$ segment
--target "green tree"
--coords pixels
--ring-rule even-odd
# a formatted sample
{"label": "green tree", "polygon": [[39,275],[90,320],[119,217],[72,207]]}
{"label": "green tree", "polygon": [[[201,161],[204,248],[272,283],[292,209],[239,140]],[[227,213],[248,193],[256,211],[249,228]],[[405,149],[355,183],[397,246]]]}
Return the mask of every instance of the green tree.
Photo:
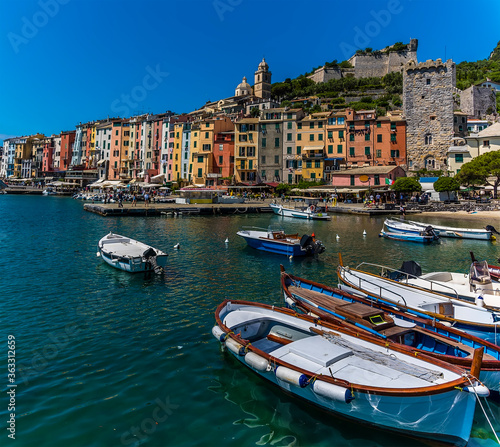
{"label": "green tree", "polygon": [[433,186],[435,191],[440,192],[446,192],[448,196],[449,201],[450,199],[450,192],[453,191],[458,191],[460,187],[459,183],[455,178],[451,177],[440,177],[434,184]]}
{"label": "green tree", "polygon": [[410,193],[415,192],[420,192],[422,189],[421,185],[415,177],[400,177],[392,184],[390,188],[396,192]]}
{"label": "green tree", "polygon": [[258,107],[252,107],[250,111],[250,116],[254,118],[256,118],[260,116],[260,111]]}
{"label": "green tree", "polygon": [[455,178],[461,185],[468,186],[488,185],[493,187],[493,192],[494,198],[497,198],[497,189],[500,184],[500,151],[492,151],[474,158],[473,160],[463,165],[460,171]]}

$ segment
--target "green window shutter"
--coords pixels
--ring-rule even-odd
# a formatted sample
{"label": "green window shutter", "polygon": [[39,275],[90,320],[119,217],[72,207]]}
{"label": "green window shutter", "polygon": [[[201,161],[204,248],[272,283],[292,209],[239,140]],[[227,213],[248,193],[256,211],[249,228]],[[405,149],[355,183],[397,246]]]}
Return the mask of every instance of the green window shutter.
{"label": "green window shutter", "polygon": [[341,154],[343,151],[342,145],[337,145],[337,153]]}
{"label": "green window shutter", "polygon": [[333,153],[333,145],[328,145],[328,153],[331,154]]}
{"label": "green window shutter", "polygon": [[355,149],[354,147],[350,147],[350,151],[349,155],[351,156],[355,156]]}

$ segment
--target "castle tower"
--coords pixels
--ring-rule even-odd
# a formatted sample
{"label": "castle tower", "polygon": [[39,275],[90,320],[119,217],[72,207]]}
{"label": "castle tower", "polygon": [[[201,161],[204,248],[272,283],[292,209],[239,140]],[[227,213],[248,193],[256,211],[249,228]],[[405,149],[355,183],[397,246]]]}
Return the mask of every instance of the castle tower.
{"label": "castle tower", "polygon": [[454,113],[455,97],[458,91],[456,87],[456,74],[455,63],[450,59],[444,64],[440,58],[435,61],[430,60],[417,64],[412,60],[405,65],[403,72],[403,107],[407,125],[407,145],[408,171],[415,171],[425,168],[429,170],[442,170],[446,172],[447,151],[452,144],[454,135]]}
{"label": "castle tower", "polygon": [[264,57],[258,67],[258,69],[255,73],[254,95],[260,98],[266,98],[266,99],[271,97],[271,74],[272,74],[269,70],[268,64],[266,63]]}

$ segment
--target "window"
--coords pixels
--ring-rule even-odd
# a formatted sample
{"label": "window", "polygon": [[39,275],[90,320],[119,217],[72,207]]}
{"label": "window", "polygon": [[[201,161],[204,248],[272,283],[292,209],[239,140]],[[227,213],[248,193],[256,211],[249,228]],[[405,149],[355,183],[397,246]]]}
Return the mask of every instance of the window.
{"label": "window", "polygon": [[310,134],[310,141],[314,141],[314,134]]}
{"label": "window", "polygon": [[336,118],[334,117],[330,118],[328,118],[328,124],[331,125],[335,125],[336,123]]}
{"label": "window", "polygon": [[392,130],[396,130],[396,123],[391,123],[390,129]]}
{"label": "window", "polygon": [[351,156],[355,156],[355,149],[354,147],[350,147],[349,150],[349,155]]}
{"label": "window", "polygon": [[204,157],[202,156],[198,156],[197,158],[197,162],[199,163],[203,163],[204,159]]}
{"label": "window", "polygon": [[203,144],[203,148],[202,146],[203,151],[210,151],[211,149],[211,144]]}
{"label": "window", "polygon": [[277,138],[275,138],[275,147],[279,147],[280,145],[280,140],[277,136]]}
{"label": "window", "polygon": [[374,174],[374,185],[380,185],[380,178],[379,174]]}
{"label": "window", "polygon": [[224,147],[223,144],[219,144],[219,151],[223,151]]}
{"label": "window", "polygon": [[396,136],[395,134],[391,134],[391,142],[396,142],[397,140],[396,141]]}
{"label": "window", "polygon": [[240,157],[244,157],[245,155],[245,147],[240,147],[239,150],[239,155]]}
{"label": "window", "polygon": [[297,155],[300,155],[301,153],[301,146],[297,146]]}
{"label": "window", "polygon": [[297,134],[297,140],[300,141],[301,141],[301,134],[299,134],[301,133]]}
{"label": "window", "polygon": [[261,156],[261,163],[264,164],[266,163],[266,156]]}
{"label": "window", "polygon": [[245,160],[241,160],[240,163],[240,169],[243,169],[241,170],[245,169]]}
{"label": "window", "polygon": [[205,132],[205,138],[207,138],[208,140],[209,136],[209,132]]}
{"label": "window", "polygon": [[288,122],[287,125],[287,129],[292,129],[292,122]]}
{"label": "window", "polygon": [[370,141],[370,135],[371,134],[367,133],[365,135],[365,141]]}
{"label": "window", "polygon": [[267,143],[267,142],[266,138],[262,138],[262,147],[265,148]]}
{"label": "window", "polygon": [[355,185],[355,177],[354,175],[350,175],[350,185],[353,186]]}
{"label": "window", "polygon": [[381,158],[381,154],[382,156],[381,152],[382,152],[381,150],[377,150],[376,153],[377,158]]}
{"label": "window", "polygon": [[306,161],[306,168],[310,168],[308,169],[312,168],[312,162],[310,161]]}
{"label": "window", "polygon": [[297,129],[302,129],[302,123],[298,122],[300,123],[297,123]]}
{"label": "window", "polygon": [[280,131],[280,127],[279,123],[276,123],[275,125],[275,129],[276,131]]}
{"label": "window", "polygon": [[391,150],[391,157],[394,158],[399,158],[399,150]]}
{"label": "window", "polygon": [[287,115],[287,119],[292,119],[293,118],[293,114],[292,113],[288,113]]}
{"label": "window", "polygon": [[339,125],[343,125],[345,121],[345,118],[343,117],[338,117],[337,120],[337,124]]}
{"label": "window", "polygon": [[206,125],[207,128],[211,125],[207,122]]}
{"label": "window", "polygon": [[197,141],[194,141],[193,143],[193,147],[196,148],[197,146]]}
{"label": "window", "polygon": [[203,170],[202,168],[198,168],[198,173],[197,177],[200,178],[201,178],[203,174]]}
{"label": "window", "polygon": [[314,121],[313,121],[311,122],[310,123],[310,129],[314,129]]}
{"label": "window", "polygon": [[459,125],[459,132],[462,132],[463,130],[463,126],[461,125]]}
{"label": "window", "polygon": [[377,136],[377,142],[380,143],[382,142],[382,135],[380,134],[378,135]]}
{"label": "window", "polygon": [[340,139],[343,139],[344,137],[344,132],[343,130],[339,130],[338,135]]}
{"label": "window", "polygon": [[247,135],[239,135],[239,141],[242,142],[246,142],[247,140]]}
{"label": "window", "polygon": [[288,174],[288,182],[290,185],[293,181],[293,174]]}
{"label": "window", "polygon": [[365,147],[365,156],[368,156],[369,158],[370,154],[370,147]]}
{"label": "window", "polygon": [[432,136],[430,135],[426,135],[424,140],[426,145],[428,145],[432,144]]}
{"label": "window", "polygon": [[323,134],[318,134],[318,141],[323,141]]}
{"label": "window", "polygon": [[430,85],[431,81],[430,79],[426,79],[426,85]]}
{"label": "window", "polygon": [[376,126],[377,128],[381,128],[381,124],[383,124],[379,121],[377,121]]}
{"label": "window", "polygon": [[333,152],[333,145],[328,145],[328,154],[332,154]]}
{"label": "window", "polygon": [[248,165],[249,170],[252,170],[253,168],[253,160],[249,160],[249,167]]}
{"label": "window", "polygon": [[176,138],[179,138],[179,132],[176,133]]}
{"label": "window", "polygon": [[463,154],[455,154],[455,162],[458,163],[463,163]]}
{"label": "window", "polygon": [[333,131],[328,131],[328,139],[333,139]]}
{"label": "window", "polygon": [[119,135],[119,131],[117,129],[115,132],[115,135]]}
{"label": "window", "polygon": [[311,173],[311,179],[316,179],[316,173],[312,172],[314,173]]}
{"label": "window", "polygon": [[287,147],[287,154],[292,154],[292,147]]}
{"label": "window", "polygon": [[274,163],[277,164],[279,164],[279,155],[275,155]]}
{"label": "window", "polygon": [[287,141],[292,141],[292,133],[287,133]]}
{"label": "window", "polygon": [[321,166],[321,161],[317,160],[315,162],[315,168],[320,168]]}
{"label": "window", "polygon": [[340,154],[343,152],[343,148],[342,145],[337,145],[337,153]]}
{"label": "window", "polygon": [[483,146],[485,147],[489,147],[490,146],[489,141],[490,140],[484,140],[483,142]]}
{"label": "window", "polygon": [[323,123],[324,122],[320,121],[318,123],[318,128],[323,128]]}
{"label": "window", "polygon": [[351,133],[350,136],[349,140],[352,141],[354,141],[355,138],[354,134]]}

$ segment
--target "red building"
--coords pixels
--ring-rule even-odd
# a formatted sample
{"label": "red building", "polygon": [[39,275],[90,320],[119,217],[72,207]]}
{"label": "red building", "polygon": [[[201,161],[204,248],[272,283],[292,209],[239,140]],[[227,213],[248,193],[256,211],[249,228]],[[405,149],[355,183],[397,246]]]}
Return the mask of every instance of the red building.
{"label": "red building", "polygon": [[65,131],[61,132],[61,140],[60,161],[60,165],[59,170],[64,171],[68,170],[71,161],[76,132],[75,130],[71,131]]}
{"label": "red building", "polygon": [[[223,131],[215,133],[213,156],[213,174],[219,174],[221,178],[231,178],[234,174],[234,130],[230,131]],[[207,186],[210,182],[210,173],[207,173]],[[218,183],[211,183],[212,185]]]}

